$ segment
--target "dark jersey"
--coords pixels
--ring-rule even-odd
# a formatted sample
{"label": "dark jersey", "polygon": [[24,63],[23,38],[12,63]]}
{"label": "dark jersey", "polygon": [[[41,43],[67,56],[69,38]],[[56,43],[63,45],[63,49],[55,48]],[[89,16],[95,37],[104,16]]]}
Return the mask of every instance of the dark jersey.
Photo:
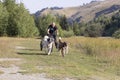
{"label": "dark jersey", "polygon": [[48,28],[49,29],[49,33],[53,35],[57,34],[55,33],[57,29],[56,25],[54,28],[51,24]]}

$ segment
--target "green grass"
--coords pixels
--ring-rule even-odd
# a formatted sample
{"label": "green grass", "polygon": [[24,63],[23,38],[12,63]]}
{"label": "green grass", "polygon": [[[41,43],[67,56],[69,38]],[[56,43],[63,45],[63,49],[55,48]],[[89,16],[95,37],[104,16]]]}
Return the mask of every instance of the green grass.
{"label": "green grass", "polygon": [[[103,80],[107,79],[111,80],[115,80],[115,78],[116,76],[119,80],[120,78],[120,63],[119,65],[120,57],[120,44],[119,40],[103,38],[91,38],[77,37],[73,37],[69,38],[64,38],[64,41],[67,41],[69,44],[69,54],[65,55],[64,59],[55,48],[54,51],[51,56],[50,54],[49,56],[47,55],[42,51],[40,51],[39,46],[40,39],[33,39],[27,38],[29,39],[8,38],[5,40],[12,41],[10,40],[14,40],[16,41],[8,45],[15,44],[12,46],[20,46],[25,48],[23,49],[19,49],[17,50],[11,49],[12,54],[10,55],[11,54],[7,51],[8,53],[0,57],[6,56],[7,57],[18,57],[24,59],[22,60],[26,60],[21,64],[19,64],[20,68],[24,70],[19,73],[25,74],[38,73],[46,73],[48,77],[62,80],[61,79],[69,77],[69,78],[73,78],[74,80],[78,80],[82,79],[83,80],[92,79],[92,77],[101,78],[103,78]],[[3,41],[4,42],[4,38],[1,38]],[[6,47],[2,47],[5,48],[8,46],[6,44]],[[12,64],[14,63],[9,63]],[[6,52],[5,50],[4,52]],[[2,54],[1,52],[0,54]]]}

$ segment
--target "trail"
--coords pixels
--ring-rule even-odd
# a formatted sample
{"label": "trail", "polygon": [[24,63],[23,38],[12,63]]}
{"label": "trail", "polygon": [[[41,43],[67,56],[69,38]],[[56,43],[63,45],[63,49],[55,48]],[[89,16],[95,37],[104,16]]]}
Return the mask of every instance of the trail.
{"label": "trail", "polygon": [[24,75],[18,72],[22,70],[19,69],[19,67],[13,65],[12,67],[6,68],[0,67],[0,70],[4,72],[4,73],[0,75],[0,80],[51,80],[53,79],[49,79],[45,77],[45,74],[35,74],[25,75],[24,73]]}
{"label": "trail", "polygon": [[[28,74],[22,74],[18,72],[22,71],[18,66],[12,65],[11,66],[6,68],[7,67],[1,67],[0,65],[0,71],[4,72],[2,73],[4,74],[0,74],[0,80],[53,80],[51,79],[46,78],[45,74],[44,73],[42,74],[32,74],[26,75]],[[5,61],[19,61],[22,59],[16,58],[0,58],[0,62]]]}

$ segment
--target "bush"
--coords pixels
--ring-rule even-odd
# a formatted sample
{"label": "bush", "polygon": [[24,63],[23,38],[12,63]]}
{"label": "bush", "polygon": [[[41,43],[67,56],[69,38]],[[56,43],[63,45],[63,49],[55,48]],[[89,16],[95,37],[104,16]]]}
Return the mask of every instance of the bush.
{"label": "bush", "polygon": [[120,39],[120,29],[116,31],[113,35],[113,37]]}
{"label": "bush", "polygon": [[91,24],[86,27],[84,35],[86,36],[93,37],[98,37],[102,36],[103,28],[99,23],[97,23],[93,24],[95,23]]}
{"label": "bush", "polygon": [[62,31],[62,32],[61,36],[64,37],[69,37],[74,36],[74,32],[72,30],[68,31],[64,31],[66,30]]}

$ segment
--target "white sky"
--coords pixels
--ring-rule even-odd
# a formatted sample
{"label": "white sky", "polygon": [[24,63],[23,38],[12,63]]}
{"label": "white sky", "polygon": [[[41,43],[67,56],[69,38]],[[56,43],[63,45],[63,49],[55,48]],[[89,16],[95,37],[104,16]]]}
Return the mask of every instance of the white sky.
{"label": "white sky", "polygon": [[19,3],[20,1],[23,2],[26,8],[27,9],[31,12],[29,13],[35,13],[37,11],[47,7],[49,8],[50,7],[55,7],[53,6],[62,7],[68,7],[79,6],[83,4],[84,3],[88,3],[92,1],[93,0],[17,0]]}

